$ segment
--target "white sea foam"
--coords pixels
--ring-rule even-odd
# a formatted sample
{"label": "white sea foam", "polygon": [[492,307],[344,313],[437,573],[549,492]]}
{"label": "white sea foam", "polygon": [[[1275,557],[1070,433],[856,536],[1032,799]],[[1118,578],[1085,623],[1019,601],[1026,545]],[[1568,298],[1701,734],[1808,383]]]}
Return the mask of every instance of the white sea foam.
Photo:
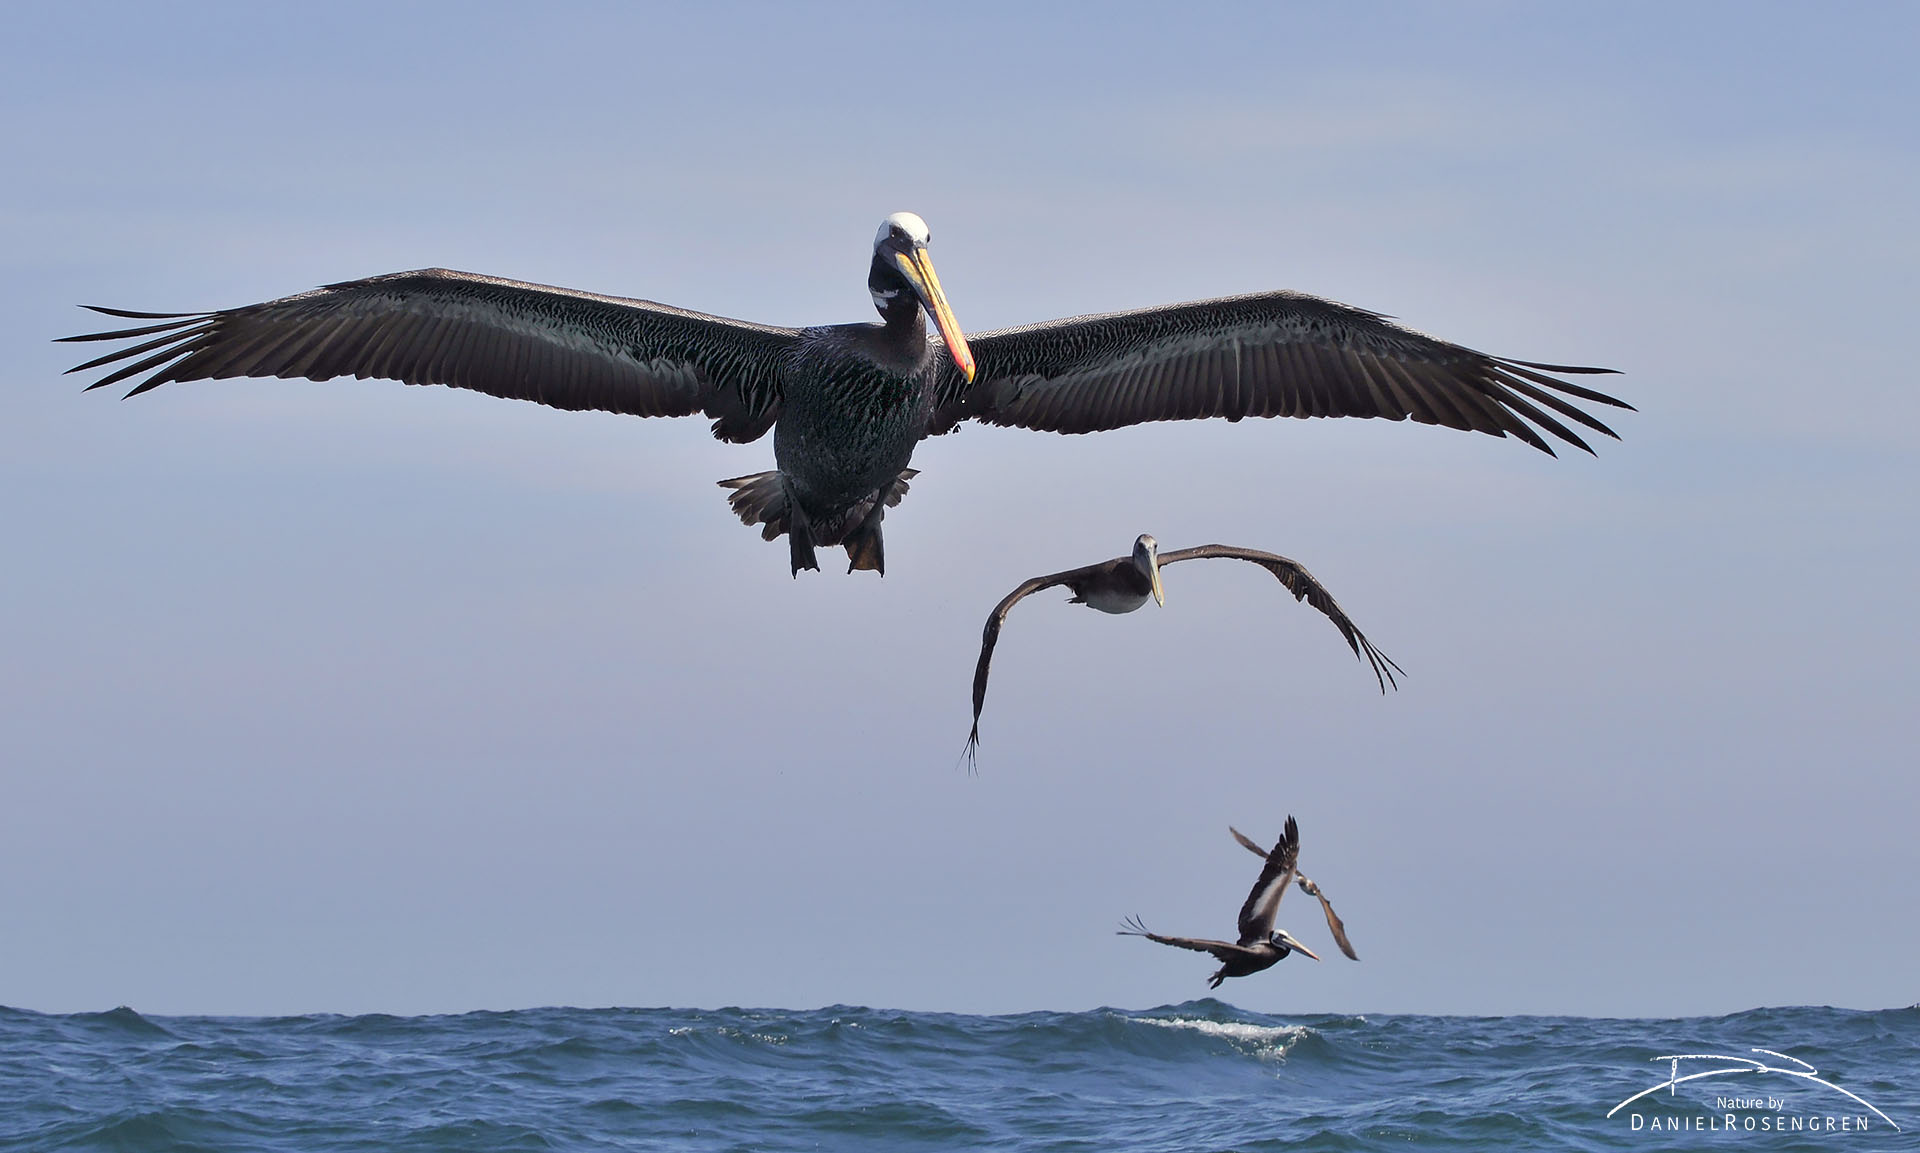
{"label": "white sea foam", "polygon": [[1283,1058],[1293,1046],[1310,1034],[1311,1030],[1304,1026],[1268,1026],[1238,1022],[1221,1022],[1198,1018],[1165,1018],[1135,1017],[1130,1020],[1159,1027],[1189,1030],[1207,1035],[1220,1037],[1248,1048],[1264,1057]]}
{"label": "white sea foam", "polygon": [[715,1035],[727,1038],[739,1038],[774,1045],[786,1045],[790,1039],[782,1035],[754,1032],[750,1030],[731,1026],[700,1027],[676,1026],[667,1030],[670,1036],[678,1037],[692,1035],[709,1030]]}
{"label": "white sea foam", "polygon": [[747,1029],[725,1026],[721,1026],[716,1031],[720,1036],[732,1038],[740,1038],[772,1045],[784,1045],[788,1043],[788,1038],[781,1035],[757,1032]]}

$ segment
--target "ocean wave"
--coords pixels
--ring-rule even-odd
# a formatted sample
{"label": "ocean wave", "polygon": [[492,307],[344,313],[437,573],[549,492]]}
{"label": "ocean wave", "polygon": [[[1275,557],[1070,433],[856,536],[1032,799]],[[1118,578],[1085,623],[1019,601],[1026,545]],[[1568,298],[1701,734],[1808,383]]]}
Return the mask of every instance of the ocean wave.
{"label": "ocean wave", "polygon": [[[1618,1147],[1630,1133],[1604,1116],[1611,1106],[1663,1076],[1647,1059],[1673,1050],[1743,1052],[1748,1045],[1778,1048],[1814,1063],[1915,1132],[1920,1124],[1920,1014],[1906,1009],[1873,1012],[1796,1008],[1667,1021],[1560,1018],[1449,1018],[1394,1015],[1273,1017],[1209,999],[1149,1008],[975,1016],[834,1006],[813,1010],[550,1009],[428,1017],[150,1018],[128,1009],[65,1016],[0,1010],[0,1150],[244,1149],[268,1152],[583,1148],[921,1150],[985,1146],[1017,1153],[1101,1147],[1194,1150]],[[1709,1097],[1661,1103],[1661,1108],[1702,1110]]]}

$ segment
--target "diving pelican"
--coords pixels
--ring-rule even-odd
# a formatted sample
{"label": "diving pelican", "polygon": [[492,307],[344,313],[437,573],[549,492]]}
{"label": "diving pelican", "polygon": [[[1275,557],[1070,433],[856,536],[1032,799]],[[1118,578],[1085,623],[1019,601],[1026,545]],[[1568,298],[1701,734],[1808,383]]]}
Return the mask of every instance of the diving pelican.
{"label": "diving pelican", "polygon": [[[1297,871],[1296,859],[1296,880],[1299,888],[1319,901],[1330,931],[1341,951],[1351,960],[1359,959],[1346,933],[1343,921],[1338,917],[1329,900],[1316,883]],[[1271,852],[1230,825],[1230,832],[1239,843],[1257,855],[1266,858]]]}
{"label": "diving pelican", "polygon": [[1369,662],[1383,694],[1390,685],[1397,688],[1396,674],[1404,675],[1404,670],[1373,646],[1347,616],[1324,586],[1295,560],[1265,551],[1215,544],[1160,553],[1155,537],[1144,533],[1137,538],[1131,555],[1026,580],[999,602],[987,618],[973,682],[973,726],[968,741],[968,758],[972,758],[979,744],[978,723],[983,708],[992,657],[1003,623],[1014,605],[1028,595],[1063,584],[1075,594],[1066,603],[1083,605],[1110,614],[1130,613],[1142,607],[1150,597],[1160,606],[1166,604],[1160,569],[1166,565],[1194,559],[1229,558],[1252,562],[1268,570],[1289,592],[1326,616],[1342,635],[1355,654]]}
{"label": "diving pelican", "polygon": [[1553,414],[1610,437],[1613,430],[1560,395],[1624,409],[1624,401],[1549,375],[1611,372],[1491,356],[1401,327],[1381,315],[1299,293],[1270,292],[1065,320],[964,336],[928,257],[929,231],[920,217],[903,211],[886,217],[875,236],[867,286],[881,322],[796,329],[744,322],[654,303],[442,269],[396,273],[340,283],[259,304],[201,313],[149,313],[90,306],[100,314],[155,323],[64,338],[73,341],[138,340],[69,371],[117,365],[91,389],[145,374],[128,397],[170,382],[241,376],[322,379],[346,376],[454,386],[561,408],[653,416],[707,415],[720,440],[746,444],[773,430],[775,470],[722,481],[735,514],[769,540],[787,534],[793,573],[816,567],[815,546],[842,545],[853,569],[885,570],[880,521],[907,491],[915,444],[967,420],[1060,433],[1085,433],[1164,419],[1345,416],[1407,419],[1517,439],[1552,454],[1538,429],[1591,453],[1584,440]]}
{"label": "diving pelican", "polygon": [[1290,814],[1280,839],[1265,857],[1266,864],[1238,914],[1238,943],[1215,940],[1164,936],[1147,930],[1137,917],[1129,918],[1118,935],[1136,935],[1163,944],[1211,954],[1223,964],[1209,979],[1208,988],[1217,988],[1226,978],[1244,976],[1265,970],[1296,951],[1318,961],[1318,956],[1283,929],[1273,928],[1278,906],[1288,887],[1295,882],[1299,843],[1296,822]]}

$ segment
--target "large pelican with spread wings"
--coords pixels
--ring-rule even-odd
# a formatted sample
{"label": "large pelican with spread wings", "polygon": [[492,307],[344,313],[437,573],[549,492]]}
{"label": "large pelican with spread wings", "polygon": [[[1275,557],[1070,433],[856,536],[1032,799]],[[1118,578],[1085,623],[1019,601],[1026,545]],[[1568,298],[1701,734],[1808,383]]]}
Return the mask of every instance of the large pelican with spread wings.
{"label": "large pelican with spread wings", "polygon": [[768,539],[788,535],[792,570],[816,567],[815,546],[842,545],[853,569],[884,571],[881,519],[906,494],[916,443],[966,420],[1063,433],[1085,433],[1162,420],[1288,416],[1406,419],[1517,439],[1551,454],[1545,434],[1591,452],[1568,422],[1611,437],[1612,430],[1566,398],[1627,409],[1620,400],[1558,377],[1611,371],[1490,356],[1398,325],[1376,313],[1293,292],[1270,292],[1056,321],[965,336],[928,257],[929,231],[918,215],[888,215],[875,236],[868,280],[879,323],[790,328],[738,321],[657,303],[441,269],[378,275],[253,305],[201,313],[97,312],[148,323],[64,340],[137,342],[77,366],[75,372],[116,365],[90,389],[140,376],[131,396],[166,383],[225,377],[378,378],[465,388],[561,408],[653,416],[707,415],[716,438],[745,444],[773,429],[775,470],[724,481],[734,512]]}

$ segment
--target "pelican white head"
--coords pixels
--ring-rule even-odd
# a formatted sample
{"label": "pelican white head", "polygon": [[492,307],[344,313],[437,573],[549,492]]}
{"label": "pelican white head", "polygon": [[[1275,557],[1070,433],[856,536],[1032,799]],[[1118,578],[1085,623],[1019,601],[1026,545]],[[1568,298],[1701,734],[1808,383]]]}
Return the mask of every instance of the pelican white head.
{"label": "pelican white head", "polygon": [[873,263],[868,282],[875,306],[890,326],[906,323],[916,314],[901,308],[900,289],[909,287],[923,310],[936,325],[949,355],[969,383],[975,379],[976,365],[964,335],[944,295],[927,250],[930,233],[924,221],[914,213],[895,212],[884,219],[875,236]]}
{"label": "pelican white head", "polygon": [[896,212],[886,216],[875,235],[874,245],[877,249],[890,238],[899,237],[916,246],[924,246],[930,243],[930,231],[922,218],[912,212]]}

